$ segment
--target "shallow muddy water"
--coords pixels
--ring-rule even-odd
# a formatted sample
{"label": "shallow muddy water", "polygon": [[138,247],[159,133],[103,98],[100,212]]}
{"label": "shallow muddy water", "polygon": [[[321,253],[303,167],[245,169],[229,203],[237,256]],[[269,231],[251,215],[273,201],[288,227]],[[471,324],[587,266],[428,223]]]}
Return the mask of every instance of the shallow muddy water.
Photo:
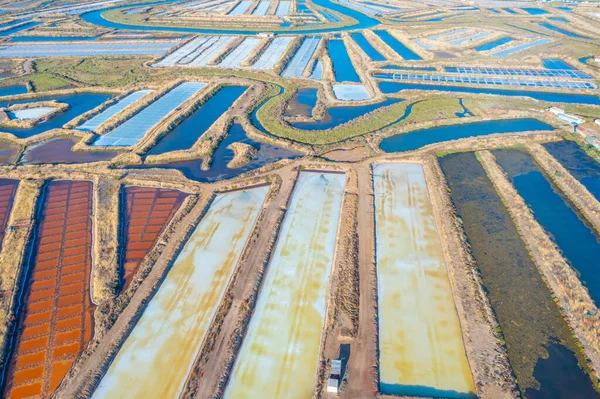
{"label": "shallow muddy water", "polygon": [[586,154],[582,148],[574,142],[570,141],[559,141],[561,142],[549,143],[544,145],[547,151],[563,165],[573,177],[581,182],[596,199],[600,200],[600,164]]}
{"label": "shallow muddy water", "polygon": [[380,391],[384,394],[457,398],[474,397],[475,390],[466,356],[449,280],[422,166],[418,164],[397,163],[376,165],[373,169],[375,201],[376,247],[378,290],[378,300]]}
{"label": "shallow muddy water", "polygon": [[379,103],[359,106],[353,106],[331,107],[326,110],[324,118],[315,121],[307,122],[295,122],[289,124],[297,129],[306,130],[322,130],[334,128],[355,119],[363,116],[380,108],[389,106],[404,101],[399,99],[387,99],[384,101]]}
{"label": "shallow muddy water", "polygon": [[312,117],[313,110],[317,103],[318,99],[318,89],[314,88],[306,88],[298,90],[296,94],[289,100],[284,116],[295,116]]}
{"label": "shallow muddy water", "polygon": [[165,279],[143,313],[137,324],[120,350],[94,393],[92,398],[175,398],[180,394],[219,304],[270,187],[265,186],[218,195],[177,258]]}
{"label": "shallow muddy water", "polygon": [[[456,153],[439,159],[451,193],[451,198],[464,229],[490,301],[499,323],[507,349],[509,360],[516,376],[520,388],[528,399],[539,398],[530,391],[551,392],[561,398],[599,398],[583,368],[584,358],[578,351],[576,343],[529,253],[500,197],[473,153]],[[554,345],[562,355],[557,357],[545,348]]]}
{"label": "shallow muddy water", "polygon": [[600,275],[599,271],[600,261],[600,237],[577,211],[567,198],[559,190],[540,170],[538,166],[528,152],[516,149],[494,151],[498,164],[504,169],[513,185],[525,201],[542,227],[548,232],[567,260],[578,273],[580,280],[588,288],[590,296],[596,303],[600,303]]}
{"label": "shallow muddy water", "polygon": [[[210,182],[228,179],[277,161],[284,159],[291,159],[299,157],[301,155],[276,146],[256,141],[248,137],[242,126],[235,122],[230,129],[228,134],[221,142],[213,154],[213,160],[211,163],[210,169],[206,171],[201,169],[202,163],[202,159],[175,162],[163,164],[149,164],[132,167],[143,169],[155,168],[164,169],[176,169],[181,171],[186,177],[203,182]],[[233,169],[228,168],[227,165],[234,157],[234,152],[227,147],[234,142],[239,142],[249,144],[258,150],[257,154],[253,157],[251,161],[239,168]]]}
{"label": "shallow muddy water", "polygon": [[333,260],[343,192],[346,178],[344,174],[302,172],[296,183],[288,210],[281,227],[277,244],[272,257],[243,343],[238,355],[224,397],[237,399],[250,398],[310,398],[313,392],[318,364],[321,335],[325,317],[330,274]]}
{"label": "shallow muddy water", "polygon": [[81,138],[58,138],[28,147],[24,153],[20,163],[25,164],[72,164],[105,161],[111,159],[117,155],[117,152],[103,151],[72,151],[72,148]]}

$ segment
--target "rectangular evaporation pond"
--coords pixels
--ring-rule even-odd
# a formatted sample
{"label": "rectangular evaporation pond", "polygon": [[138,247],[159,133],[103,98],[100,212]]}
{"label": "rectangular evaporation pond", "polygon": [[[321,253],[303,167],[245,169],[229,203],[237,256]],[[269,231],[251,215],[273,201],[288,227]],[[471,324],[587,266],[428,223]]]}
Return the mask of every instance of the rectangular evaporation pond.
{"label": "rectangular evaporation pond", "polygon": [[163,58],[162,60],[155,64],[155,66],[173,66],[178,63],[185,63],[191,61],[194,57],[188,61],[184,62],[186,58],[198,50],[210,40],[210,46],[215,41],[217,37],[211,36],[200,36],[188,42]]}
{"label": "rectangular evaporation pond", "polygon": [[16,57],[20,58],[31,57],[57,57],[80,56],[100,56],[139,55],[157,55],[164,54],[177,44],[175,41],[161,42],[151,41],[149,42],[123,43],[119,42],[113,43],[106,43],[64,44],[18,44],[0,49],[0,57]]}
{"label": "rectangular evaporation pond", "polygon": [[500,14],[500,11],[497,10],[493,8],[488,8],[488,11],[492,12],[496,14]]}
{"label": "rectangular evaporation pond", "polygon": [[581,147],[574,142],[570,141],[559,141],[561,142],[549,143],[544,145],[547,151],[563,165],[573,177],[586,187],[587,190],[600,202],[600,164],[585,153]]}
{"label": "rectangular evaporation pond", "polygon": [[321,37],[317,36],[305,38],[303,42],[294,55],[282,73],[281,76],[285,78],[298,78],[302,77],[304,71],[315,52],[320,42]]}
{"label": "rectangular evaporation pond", "polygon": [[252,3],[251,1],[241,1],[227,14],[232,15],[241,15],[245,13],[248,10]]}
{"label": "rectangular evaporation pond", "polygon": [[285,16],[289,14],[291,1],[280,1],[276,9],[276,15],[279,16]]}
{"label": "rectangular evaporation pond", "polygon": [[336,82],[351,82],[360,83],[360,78],[355,69],[352,63],[345,46],[343,40],[328,40],[328,50],[333,66]]}
{"label": "rectangular evaporation pond", "polygon": [[519,14],[517,12],[509,8],[502,8],[504,11],[510,14],[517,15],[515,14]]}
{"label": "rectangular evaporation pond", "polygon": [[523,7],[520,9],[531,15],[544,15],[548,14],[548,12],[542,9],[533,7]]}
{"label": "rectangular evaporation pond", "polygon": [[480,32],[469,36],[457,38],[457,39],[450,40],[449,43],[456,46],[459,46],[466,42],[473,41],[489,36],[489,33],[485,32]]}
{"label": "rectangular evaporation pond", "polygon": [[188,56],[181,60],[178,64],[183,64],[195,67],[202,67],[207,66],[208,63],[215,58],[232,42],[237,38],[234,36],[215,36],[217,37],[212,37],[205,43],[199,47]]}
{"label": "rectangular evaporation pond", "polygon": [[85,131],[93,131],[108,120],[120,112],[146,95],[152,93],[154,90],[141,90],[139,91],[133,92],[107,108],[99,114],[91,118],[75,129]]}
{"label": "rectangular evaporation pond", "polygon": [[551,126],[536,119],[514,119],[509,120],[485,121],[454,125],[442,126],[426,129],[412,131],[383,139],[380,146],[385,152],[397,152],[412,151],[431,144],[471,137],[485,136],[493,134],[512,133],[531,131],[551,131],[555,129]]}
{"label": "rectangular evaporation pond", "polygon": [[373,32],[376,34],[389,46],[405,60],[423,60],[420,56],[411,50],[387,31],[383,30],[377,30]]}
{"label": "rectangular evaporation pond", "polygon": [[256,69],[269,70],[273,69],[275,65],[283,55],[291,42],[295,38],[291,37],[276,37],[269,45],[264,51],[257,61],[250,68]]}
{"label": "rectangular evaporation pond", "polygon": [[374,77],[381,79],[391,79],[405,81],[422,81],[429,82],[452,83],[487,85],[502,86],[529,87],[547,87],[556,88],[579,89],[596,89],[596,84],[580,81],[555,81],[528,79],[524,80],[511,78],[481,77],[461,76],[431,75],[412,74],[402,73],[395,73],[393,74],[374,74]]}
{"label": "rectangular evaporation pond", "polygon": [[552,41],[551,39],[543,38],[530,42],[515,46],[490,54],[492,56],[498,57],[502,57],[522,51],[528,49],[549,43]]}
{"label": "rectangular evaporation pond", "polygon": [[269,188],[264,186],[256,188],[236,191],[218,195],[182,250],[159,289],[146,308],[133,330],[116,356],[92,397],[97,398],[172,398],[179,397],[209,327],[259,213]]}
{"label": "rectangular evaporation pond", "polygon": [[484,44],[479,46],[475,48],[476,51],[481,52],[491,50],[497,47],[501,46],[510,42],[514,40],[513,39],[509,37],[504,37]]}
{"label": "rectangular evaporation pond", "polygon": [[237,68],[241,67],[241,63],[247,58],[256,46],[260,43],[261,39],[249,37],[244,39],[241,43],[222,60],[217,66],[223,68]]}
{"label": "rectangular evaporation pond", "polygon": [[571,31],[563,29],[554,25],[547,23],[539,23],[539,25],[545,28],[562,34],[570,37],[586,39],[591,39],[591,38],[577,34]]}
{"label": "rectangular evaporation pond", "polygon": [[92,243],[93,184],[88,181],[55,180],[50,182],[44,187],[36,217],[37,223],[32,246],[32,256],[28,258],[27,276],[23,287],[23,291],[5,383],[4,398],[41,397],[51,397],[73,364],[85,349],[94,334],[94,308],[89,293],[92,263],[91,249]]}
{"label": "rectangular evaporation pond", "polygon": [[203,88],[207,84],[202,82],[184,82],[167,93],[158,99],[131,118],[110,132],[100,137],[92,146],[131,146],[137,144],[142,137],[150,130],[169,114],[179,107]]}
{"label": "rectangular evaporation pond", "polygon": [[351,37],[367,55],[372,61],[386,61],[386,59],[380,52],[376,50],[370,42],[365,38],[363,34],[359,32],[354,32],[356,33],[351,33]]}
{"label": "rectangular evaporation pond", "polygon": [[221,89],[204,103],[201,107],[188,117],[178,126],[161,139],[156,146],[151,149],[147,154],[161,154],[172,151],[190,149],[213,123],[225,113],[242,94],[246,91],[247,87],[243,86],[226,86]]}
{"label": "rectangular evaporation pond", "polygon": [[429,40],[436,41],[446,37],[452,36],[460,34],[465,33],[469,30],[467,29],[460,29],[458,30],[454,30],[440,34],[428,37],[427,39]]}
{"label": "rectangular evaporation pond", "polygon": [[252,398],[310,398],[314,390],[322,331],[325,318],[330,274],[333,261],[345,179],[345,174],[302,172],[298,178],[261,291],[243,343],[235,363],[224,397],[237,399]]}
{"label": "rectangular evaporation pond", "polygon": [[600,256],[600,237],[588,223],[576,212],[574,207],[571,203],[547,178],[540,170],[529,153],[519,150],[495,150],[494,154],[499,165],[503,168],[511,182],[533,213],[534,217],[549,234],[567,260],[577,271],[582,282],[588,289],[591,299],[596,303],[600,303],[600,274],[597,267]]}
{"label": "rectangular evaporation pond", "polygon": [[271,5],[271,1],[266,1],[264,0],[259,2],[258,6],[256,7],[252,13],[252,15],[264,16],[268,14],[267,13]]}
{"label": "rectangular evaporation pond", "polygon": [[377,164],[373,169],[375,203],[376,247],[378,294],[379,354],[380,391],[385,394],[395,395],[449,397],[446,393],[455,393],[456,397],[462,397],[475,392],[462,338],[461,330],[454,303],[453,297],[422,166],[418,164]]}

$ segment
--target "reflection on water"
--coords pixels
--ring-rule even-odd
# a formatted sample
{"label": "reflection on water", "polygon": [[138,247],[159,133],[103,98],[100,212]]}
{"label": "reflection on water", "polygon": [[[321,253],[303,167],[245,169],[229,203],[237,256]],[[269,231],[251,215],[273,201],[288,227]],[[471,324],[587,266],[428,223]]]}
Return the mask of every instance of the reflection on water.
{"label": "reflection on water", "polygon": [[58,138],[35,145],[27,148],[20,163],[27,164],[72,164],[93,162],[110,160],[118,154],[118,152],[80,151],[72,151],[72,147],[81,139],[78,138]]}
{"label": "reflection on water", "polygon": [[[213,154],[213,158],[210,169],[206,171],[201,169],[202,163],[201,159],[181,161],[162,164],[147,164],[140,166],[135,166],[130,168],[143,169],[149,169],[153,168],[166,169],[176,169],[181,171],[187,178],[203,182],[212,182],[232,178],[241,174],[261,167],[268,164],[273,163],[282,159],[293,159],[301,155],[276,146],[256,141],[248,137],[241,124],[235,123],[230,129],[228,134],[221,142]],[[227,168],[227,164],[234,158],[234,152],[226,147],[235,142],[240,142],[252,145],[258,150],[257,154],[247,164],[240,168],[234,169]]]}
{"label": "reflection on water", "polygon": [[[451,197],[463,226],[489,298],[500,325],[507,349],[508,357],[522,392],[539,389],[542,393],[552,389],[562,398],[570,398],[583,393],[590,398],[598,398],[597,393],[593,390],[590,379],[582,368],[585,361],[571,333],[518,232],[508,212],[482,167],[473,153],[457,153],[441,158],[440,164],[451,191]],[[561,359],[555,356],[548,357],[547,346],[552,343],[565,352],[569,352],[577,356],[578,363],[571,367],[571,380],[580,382],[576,385],[564,384],[558,381],[566,377],[556,371],[561,367]],[[543,361],[544,367],[537,366]]]}

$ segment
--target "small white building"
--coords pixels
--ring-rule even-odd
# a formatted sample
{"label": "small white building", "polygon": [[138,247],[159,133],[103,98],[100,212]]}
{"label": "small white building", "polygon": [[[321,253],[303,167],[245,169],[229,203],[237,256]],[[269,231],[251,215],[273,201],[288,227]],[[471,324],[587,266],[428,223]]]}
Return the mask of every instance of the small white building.
{"label": "small white building", "polygon": [[551,107],[547,109],[547,111],[557,116],[565,113],[566,112],[562,109],[557,107]]}
{"label": "small white building", "polygon": [[600,119],[595,119],[594,123],[597,125],[600,125]]}
{"label": "small white building", "polygon": [[337,394],[338,393],[339,385],[339,380],[336,378],[331,378],[331,376],[328,380],[327,387],[327,392],[329,393],[333,393]]}
{"label": "small white building", "polygon": [[338,376],[339,379],[341,376],[341,372],[342,362],[341,360],[333,359],[335,360],[331,360],[331,370],[330,372],[331,376]]}
{"label": "small white building", "polygon": [[600,63],[600,56],[596,56],[595,55],[594,60],[596,63]]}

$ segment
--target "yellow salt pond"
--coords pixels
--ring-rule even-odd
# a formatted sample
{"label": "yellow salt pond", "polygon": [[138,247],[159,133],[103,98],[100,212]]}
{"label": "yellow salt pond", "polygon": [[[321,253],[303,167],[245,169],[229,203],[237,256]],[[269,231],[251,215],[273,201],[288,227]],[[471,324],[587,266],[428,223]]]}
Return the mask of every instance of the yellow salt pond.
{"label": "yellow salt pond", "polygon": [[218,195],[179,255],[158,291],[145,310],[140,319],[116,357],[94,393],[93,398],[141,398],[177,398],[181,392],[211,322],[268,192],[268,187],[259,187],[241,191],[237,191]]}
{"label": "yellow salt pond", "polygon": [[314,389],[322,330],[325,316],[330,274],[333,260],[345,179],[344,174],[302,172],[298,179],[279,236],[245,339],[239,353],[225,394],[226,398],[238,399],[251,398],[311,398]]}
{"label": "yellow salt pond", "polygon": [[463,344],[462,336],[449,281],[422,166],[418,164],[397,163],[374,165],[374,179],[378,292],[380,367],[380,391],[385,394],[455,398],[470,397],[475,391]]}

